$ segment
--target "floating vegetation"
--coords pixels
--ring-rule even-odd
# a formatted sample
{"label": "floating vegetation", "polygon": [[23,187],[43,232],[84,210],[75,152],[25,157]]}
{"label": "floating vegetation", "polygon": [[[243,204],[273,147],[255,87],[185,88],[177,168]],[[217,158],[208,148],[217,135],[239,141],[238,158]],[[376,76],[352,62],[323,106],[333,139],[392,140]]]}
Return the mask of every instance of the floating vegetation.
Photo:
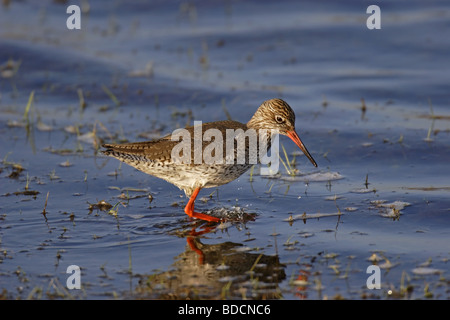
{"label": "floating vegetation", "polygon": [[118,213],[118,205],[122,203],[121,202],[117,202],[114,206],[112,206],[110,210],[109,209],[108,214],[112,215],[116,217],[117,217]]}
{"label": "floating vegetation", "polygon": [[22,191],[15,191],[17,192],[3,194],[3,196],[8,196],[13,195],[20,196],[18,195],[32,196],[36,197],[40,192],[39,191],[31,190],[26,190]]}
{"label": "floating vegetation", "polygon": [[89,203],[89,215],[94,210],[107,211],[111,209],[114,206],[104,200],[101,200],[96,203],[93,204]]}
{"label": "floating vegetation", "polygon": [[375,251],[367,260],[371,262],[373,264],[378,266],[382,269],[389,269],[393,268],[396,264],[391,263],[391,261],[387,258],[385,257],[383,252],[378,252],[378,255]]}
{"label": "floating vegetation", "polygon": [[373,263],[376,263],[383,260],[382,256],[381,258],[377,253],[372,253],[372,254],[367,260]]}
{"label": "floating vegetation", "polygon": [[25,169],[19,164],[13,164],[12,167],[12,171],[8,176],[8,178],[10,178],[14,179],[19,177],[21,172]]}
{"label": "floating vegetation", "polygon": [[53,169],[49,174],[50,181],[51,180],[59,180],[60,178],[56,173],[55,169]]}
{"label": "floating vegetation", "polygon": [[[4,167],[5,168],[9,168],[12,170],[10,174],[9,173],[8,178],[15,179],[19,177],[21,173],[25,170],[21,164],[7,161],[7,159],[10,154],[11,153],[7,153],[3,159],[1,163]],[[0,172],[2,171],[1,169]]]}

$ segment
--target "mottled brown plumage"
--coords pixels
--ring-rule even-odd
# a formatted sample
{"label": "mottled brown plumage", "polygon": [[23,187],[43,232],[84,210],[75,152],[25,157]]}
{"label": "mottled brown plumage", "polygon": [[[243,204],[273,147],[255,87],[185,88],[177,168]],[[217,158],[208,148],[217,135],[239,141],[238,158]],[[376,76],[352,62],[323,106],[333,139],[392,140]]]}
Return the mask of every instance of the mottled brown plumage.
{"label": "mottled brown plumage", "polygon": [[[218,218],[194,212],[194,201],[200,189],[220,186],[234,180],[243,174],[254,164],[251,157],[261,158],[271,146],[270,134],[263,136],[263,130],[278,130],[278,133],[289,136],[300,148],[315,166],[317,165],[299,138],[295,130],[295,114],[288,104],[280,99],[265,100],[247,124],[234,121],[221,121],[205,123],[200,127],[192,126],[185,128],[184,133],[190,134],[190,160],[180,163],[179,159],[172,159],[172,150],[179,147],[180,140],[172,141],[176,131],[162,138],[153,141],[119,144],[105,144],[103,153],[116,158],[146,173],[165,180],[181,188],[190,199],[185,209],[186,213],[190,216],[209,221],[218,222]],[[228,128],[237,132],[245,132],[253,130],[264,139],[257,139],[258,146],[256,154],[252,154],[249,143],[249,139],[245,139],[245,162],[238,162],[239,151],[237,139],[233,139],[232,154],[227,153],[226,144],[226,138]],[[206,141],[202,134],[211,129],[216,129],[210,132],[220,134],[212,142],[221,137],[223,142],[222,148],[215,149],[211,150],[211,141]],[[220,159],[220,149],[222,150],[223,163],[208,163],[207,155]],[[181,150],[177,155],[181,158],[188,155]],[[201,147],[203,158],[199,158],[200,149],[194,146]],[[228,157],[233,156],[235,161],[230,162]],[[201,136],[195,135],[201,128]],[[262,154],[259,153],[261,143]]]}

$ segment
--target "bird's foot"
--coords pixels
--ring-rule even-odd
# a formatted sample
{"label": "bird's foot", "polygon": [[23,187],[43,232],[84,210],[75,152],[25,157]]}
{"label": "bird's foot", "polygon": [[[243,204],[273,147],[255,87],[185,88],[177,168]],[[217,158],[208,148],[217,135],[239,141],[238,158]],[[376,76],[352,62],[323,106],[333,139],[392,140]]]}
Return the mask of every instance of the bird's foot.
{"label": "bird's foot", "polygon": [[187,211],[186,214],[192,218],[195,218],[210,222],[218,223],[222,221],[222,219],[205,214],[197,212],[192,211],[192,212]]}

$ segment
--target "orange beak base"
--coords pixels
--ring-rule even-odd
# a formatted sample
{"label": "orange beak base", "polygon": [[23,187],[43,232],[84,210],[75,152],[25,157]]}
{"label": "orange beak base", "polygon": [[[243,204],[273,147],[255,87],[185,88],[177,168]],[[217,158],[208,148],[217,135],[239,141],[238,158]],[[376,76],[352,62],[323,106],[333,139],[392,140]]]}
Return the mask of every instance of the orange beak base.
{"label": "orange beak base", "polygon": [[287,136],[292,140],[293,140],[295,144],[299,147],[308,158],[315,167],[317,167],[317,165],[315,161],[306,148],[300,139],[298,135],[295,130],[294,130],[287,132]]}

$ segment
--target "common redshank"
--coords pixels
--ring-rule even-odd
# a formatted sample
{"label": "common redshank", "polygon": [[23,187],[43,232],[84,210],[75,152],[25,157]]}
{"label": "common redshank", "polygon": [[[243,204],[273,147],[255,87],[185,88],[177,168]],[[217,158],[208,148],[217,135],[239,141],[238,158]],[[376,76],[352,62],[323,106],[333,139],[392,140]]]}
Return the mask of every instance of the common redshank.
{"label": "common redshank", "polygon": [[[188,162],[173,158],[173,149],[180,144],[178,139],[173,138],[174,132],[159,139],[151,141],[119,144],[104,144],[102,153],[115,158],[143,172],[165,180],[183,190],[189,199],[184,211],[188,216],[212,222],[221,222],[219,218],[194,211],[194,202],[201,189],[215,187],[231,182],[243,174],[254,164],[248,155],[249,151],[249,143],[246,139],[245,146],[246,156],[244,162],[238,162],[237,145],[233,142],[234,161],[217,161],[213,163],[208,163],[202,158],[200,164],[195,154],[204,150],[212,142],[202,140],[200,148],[195,149],[195,133],[196,125],[184,128],[190,137],[190,146],[191,156]],[[304,153],[316,168],[317,164],[300,139],[295,129],[295,115],[292,109],[283,99],[272,99],[263,102],[250,120],[245,124],[232,120],[212,122],[201,124],[201,133],[213,128],[223,136],[222,142],[226,142],[226,132],[230,130],[254,130],[259,137],[265,132],[262,150],[257,148],[257,159],[265,155],[271,146],[271,136],[266,134],[268,130],[275,130],[280,134],[288,136]],[[228,156],[223,151],[223,160]]]}

